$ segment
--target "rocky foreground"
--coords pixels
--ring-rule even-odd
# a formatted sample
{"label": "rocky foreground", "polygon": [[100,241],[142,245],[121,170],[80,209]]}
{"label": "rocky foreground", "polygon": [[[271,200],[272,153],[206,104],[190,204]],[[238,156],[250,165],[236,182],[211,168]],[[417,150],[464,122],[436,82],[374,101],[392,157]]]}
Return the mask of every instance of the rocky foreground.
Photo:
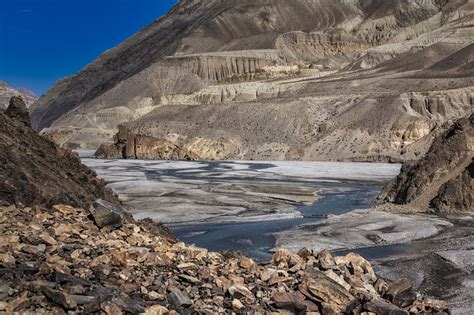
{"label": "rocky foreground", "polygon": [[153,225],[144,225],[122,217],[113,205],[103,201],[95,203],[88,211],[58,204],[48,211],[39,207],[27,208],[8,207],[0,208],[0,311],[60,314],[65,312],[119,314],[125,313],[172,314],[182,313],[213,314],[234,312],[241,313],[372,314],[449,314],[442,302],[424,298],[413,291],[408,279],[388,283],[375,274],[369,262],[354,253],[335,258],[327,251],[318,252],[302,249],[297,255],[282,249],[276,251],[271,262],[259,265],[249,258],[209,252],[205,249],[181,243],[153,233]]}

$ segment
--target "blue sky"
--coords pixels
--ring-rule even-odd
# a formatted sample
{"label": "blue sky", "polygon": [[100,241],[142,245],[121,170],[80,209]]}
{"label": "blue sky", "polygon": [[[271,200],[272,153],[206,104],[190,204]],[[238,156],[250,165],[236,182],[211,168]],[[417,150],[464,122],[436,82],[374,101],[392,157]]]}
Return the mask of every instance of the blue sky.
{"label": "blue sky", "polygon": [[0,12],[0,79],[5,81],[14,87],[24,87],[33,90],[36,94],[41,95],[59,79],[75,73],[92,61],[104,51],[115,46],[128,37],[166,13],[177,0],[3,0]]}

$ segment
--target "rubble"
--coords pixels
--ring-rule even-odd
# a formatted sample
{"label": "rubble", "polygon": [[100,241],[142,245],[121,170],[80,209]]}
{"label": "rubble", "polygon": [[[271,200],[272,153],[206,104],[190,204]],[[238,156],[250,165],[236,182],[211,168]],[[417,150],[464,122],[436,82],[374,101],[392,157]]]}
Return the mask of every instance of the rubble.
{"label": "rubble", "polygon": [[114,314],[137,313],[154,314],[220,314],[232,312],[243,314],[372,314],[448,314],[442,301],[429,300],[414,292],[408,279],[391,283],[376,276],[369,262],[354,253],[335,258],[329,251],[317,252],[304,249],[295,254],[283,249],[277,250],[271,262],[261,263],[236,255],[224,255],[191,245],[184,244],[151,232],[149,223],[141,224],[126,216],[120,221],[121,225],[97,224],[97,219],[87,211],[64,205],[56,205],[50,209],[38,207],[20,208],[13,206],[0,208],[0,312],[25,312],[55,314],[68,312],[88,314],[93,313]]}

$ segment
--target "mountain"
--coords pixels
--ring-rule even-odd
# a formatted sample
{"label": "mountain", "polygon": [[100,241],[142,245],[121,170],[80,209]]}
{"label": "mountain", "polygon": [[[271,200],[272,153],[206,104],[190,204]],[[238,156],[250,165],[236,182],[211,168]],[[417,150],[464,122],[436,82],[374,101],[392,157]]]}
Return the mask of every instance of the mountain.
{"label": "mountain", "polygon": [[21,89],[15,89],[9,86],[6,82],[2,81],[0,81],[0,111],[1,109],[5,109],[8,107],[9,103],[11,97],[16,96],[21,96],[24,100],[26,104],[27,107],[31,106],[38,98],[32,91],[25,89],[19,88]]}
{"label": "mountain", "polygon": [[443,124],[463,116],[473,108],[474,72],[472,61],[474,8],[474,0],[369,0],[270,0],[211,0],[207,1],[181,0],[171,11],[118,46],[106,52],[76,75],[60,81],[34,104],[31,111],[33,126],[58,144],[75,148],[100,148],[99,155],[134,158],[352,160],[359,161],[396,161],[414,159],[424,154]]}
{"label": "mountain", "polygon": [[425,209],[431,207],[440,212],[474,211],[474,114],[456,121],[434,140],[432,146],[423,158],[414,162],[406,163],[403,167],[399,176],[392,182],[387,184],[380,197],[398,204],[406,204]]}
{"label": "mountain", "polygon": [[95,173],[81,163],[79,156],[68,149],[62,149],[53,143],[40,136],[31,128],[26,105],[21,97],[12,97],[6,112],[0,112],[0,161],[2,166],[0,174],[0,207],[14,205],[21,207],[32,207],[37,206],[50,207],[57,204],[63,203],[87,209],[97,199],[104,199],[119,205],[119,202],[111,190],[105,187],[105,182],[97,178]]}

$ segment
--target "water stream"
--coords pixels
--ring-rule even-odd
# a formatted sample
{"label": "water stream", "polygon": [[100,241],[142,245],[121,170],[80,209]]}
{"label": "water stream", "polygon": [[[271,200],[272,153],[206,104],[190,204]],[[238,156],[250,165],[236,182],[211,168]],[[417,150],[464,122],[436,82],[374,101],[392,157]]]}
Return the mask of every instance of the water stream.
{"label": "water stream", "polygon": [[[138,217],[150,217],[166,222],[181,240],[215,251],[239,251],[246,255],[261,261],[269,260],[276,241],[272,233],[290,229],[298,225],[322,220],[330,215],[336,215],[372,206],[384,180],[396,175],[400,166],[385,164],[302,162],[212,162],[204,161],[190,162],[168,161],[104,160],[91,159],[83,155],[83,161],[106,180]],[[273,196],[264,194],[261,199],[252,199],[252,203],[247,203],[262,187],[266,189],[277,187],[276,194],[291,193],[292,188],[301,188],[317,192],[318,200],[312,204],[279,200]],[[252,205],[260,208],[255,210],[261,217],[258,222],[249,222],[244,215],[232,214],[232,223],[226,222],[228,218],[222,210],[229,200],[238,206],[240,201],[248,206],[247,212],[253,212]],[[278,214],[278,205],[291,208],[302,215],[278,220],[272,219],[272,211]],[[247,194],[235,194],[235,192],[223,192],[222,185],[230,185],[250,187],[255,190]],[[264,212],[261,208],[269,199],[273,203],[269,204],[277,209]],[[207,213],[216,213],[211,220],[205,219]],[[202,212],[196,216],[196,210],[199,206]]]}

